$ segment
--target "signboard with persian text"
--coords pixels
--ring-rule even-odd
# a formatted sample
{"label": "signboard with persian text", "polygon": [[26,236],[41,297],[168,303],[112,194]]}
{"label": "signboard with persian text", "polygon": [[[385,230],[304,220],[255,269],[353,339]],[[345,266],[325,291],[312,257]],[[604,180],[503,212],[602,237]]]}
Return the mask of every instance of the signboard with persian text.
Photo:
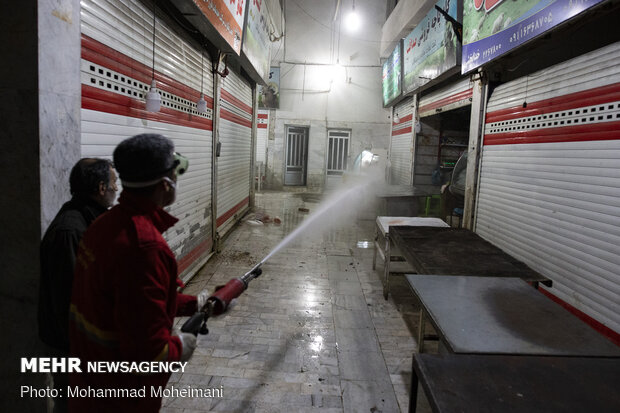
{"label": "signboard with persian text", "polygon": [[[460,56],[461,48],[453,27],[439,11],[433,7],[410,34],[404,39],[403,90],[407,93],[415,90],[444,73],[460,64]],[[457,2],[456,0],[439,0],[436,5],[457,21],[459,20]]]}
{"label": "signboard with persian text", "polygon": [[464,0],[463,21],[462,73],[468,72],[504,54],[530,40],[539,36],[555,26],[574,17],[585,10],[602,2],[604,0],[534,0],[524,1],[502,0]]}
{"label": "signboard with persian text", "polygon": [[394,50],[389,57],[383,64],[382,77],[383,105],[386,107],[390,105],[393,101],[401,95],[402,91],[402,86],[401,79],[402,69],[401,67],[402,61],[401,57],[402,55],[401,51],[402,43],[399,41]]}
{"label": "signboard with persian text", "polygon": [[242,47],[244,53],[260,77],[268,83],[271,52],[271,43],[269,37],[269,29],[268,25],[269,19],[269,14],[265,0],[249,0],[247,22],[245,36]]}
{"label": "signboard with persian text", "polygon": [[242,29],[244,21],[246,5],[246,0],[193,0],[207,19],[233,49],[240,56],[243,33]]}

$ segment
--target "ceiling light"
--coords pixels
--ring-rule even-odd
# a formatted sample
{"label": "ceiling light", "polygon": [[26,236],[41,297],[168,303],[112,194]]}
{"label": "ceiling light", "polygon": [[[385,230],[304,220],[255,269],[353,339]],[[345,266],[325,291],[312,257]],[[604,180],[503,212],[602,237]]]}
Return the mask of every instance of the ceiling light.
{"label": "ceiling light", "polygon": [[150,89],[146,95],[146,110],[150,112],[159,112],[161,107],[161,97],[157,88],[155,80],[153,78]]}
{"label": "ceiling light", "polygon": [[204,98],[204,94],[201,93],[200,99],[197,102],[197,111],[202,114],[206,113],[207,111],[207,103],[205,99]]}
{"label": "ceiling light", "polygon": [[361,19],[358,13],[356,12],[355,7],[355,2],[353,2],[352,9],[350,13],[345,17],[345,24],[349,32],[355,32],[360,28],[361,24]]}

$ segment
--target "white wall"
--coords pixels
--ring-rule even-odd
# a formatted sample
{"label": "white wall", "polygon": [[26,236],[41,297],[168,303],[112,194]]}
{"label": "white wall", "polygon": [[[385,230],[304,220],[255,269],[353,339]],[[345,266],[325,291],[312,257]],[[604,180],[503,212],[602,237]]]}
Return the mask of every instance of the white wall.
{"label": "white wall", "polygon": [[[355,2],[356,10],[363,20],[362,26],[355,34],[350,34],[342,23],[342,30],[338,31],[339,18],[334,22],[335,2],[331,0],[298,0],[285,2],[286,32],[284,43],[274,43],[272,66],[280,66],[280,108],[275,113],[273,120],[275,127],[268,146],[267,186],[271,188],[281,188],[283,183],[285,130],[286,125],[310,126],[307,190],[320,190],[324,186],[327,139],[327,128],[351,129],[350,155],[352,160],[362,149],[371,147],[387,149],[389,142],[389,110],[382,109],[381,70],[379,51],[381,29],[385,19],[385,2],[373,0],[359,0]],[[352,6],[351,0],[342,0],[340,12],[348,13]],[[338,62],[344,67],[334,71],[334,65]]]}
{"label": "white wall", "polygon": [[81,95],[79,69],[80,49],[79,14],[80,0],[40,0],[16,4],[6,1],[0,2],[0,47],[5,64],[0,67],[0,90],[3,98],[0,104],[1,121],[0,140],[3,150],[3,159],[0,163],[0,174],[3,178],[0,184],[0,258],[3,268],[0,284],[0,329],[4,334],[0,384],[4,393],[0,400],[0,411],[45,411],[45,398],[19,397],[20,386],[31,386],[37,389],[45,389],[45,374],[20,374],[20,357],[37,357],[46,353],[37,333],[37,307],[39,287],[39,246],[42,234],[62,204],[70,198],[68,180],[70,169],[80,156],[80,99]]}

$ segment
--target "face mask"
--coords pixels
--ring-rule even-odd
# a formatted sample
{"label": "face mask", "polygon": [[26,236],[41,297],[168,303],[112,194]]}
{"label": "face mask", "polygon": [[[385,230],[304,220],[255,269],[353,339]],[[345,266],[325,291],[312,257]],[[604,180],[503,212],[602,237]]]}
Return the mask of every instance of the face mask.
{"label": "face mask", "polygon": [[169,183],[169,184],[176,192],[177,187],[175,182],[171,179],[168,177],[164,177],[161,179]]}

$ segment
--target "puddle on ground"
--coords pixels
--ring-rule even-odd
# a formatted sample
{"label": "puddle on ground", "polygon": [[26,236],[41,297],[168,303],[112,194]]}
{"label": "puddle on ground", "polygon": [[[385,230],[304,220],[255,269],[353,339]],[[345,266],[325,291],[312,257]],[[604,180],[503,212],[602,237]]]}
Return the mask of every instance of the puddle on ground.
{"label": "puddle on ground", "polygon": [[369,240],[361,240],[356,242],[358,243],[356,244],[357,248],[361,249],[365,249],[372,248],[373,246],[373,242]]}

